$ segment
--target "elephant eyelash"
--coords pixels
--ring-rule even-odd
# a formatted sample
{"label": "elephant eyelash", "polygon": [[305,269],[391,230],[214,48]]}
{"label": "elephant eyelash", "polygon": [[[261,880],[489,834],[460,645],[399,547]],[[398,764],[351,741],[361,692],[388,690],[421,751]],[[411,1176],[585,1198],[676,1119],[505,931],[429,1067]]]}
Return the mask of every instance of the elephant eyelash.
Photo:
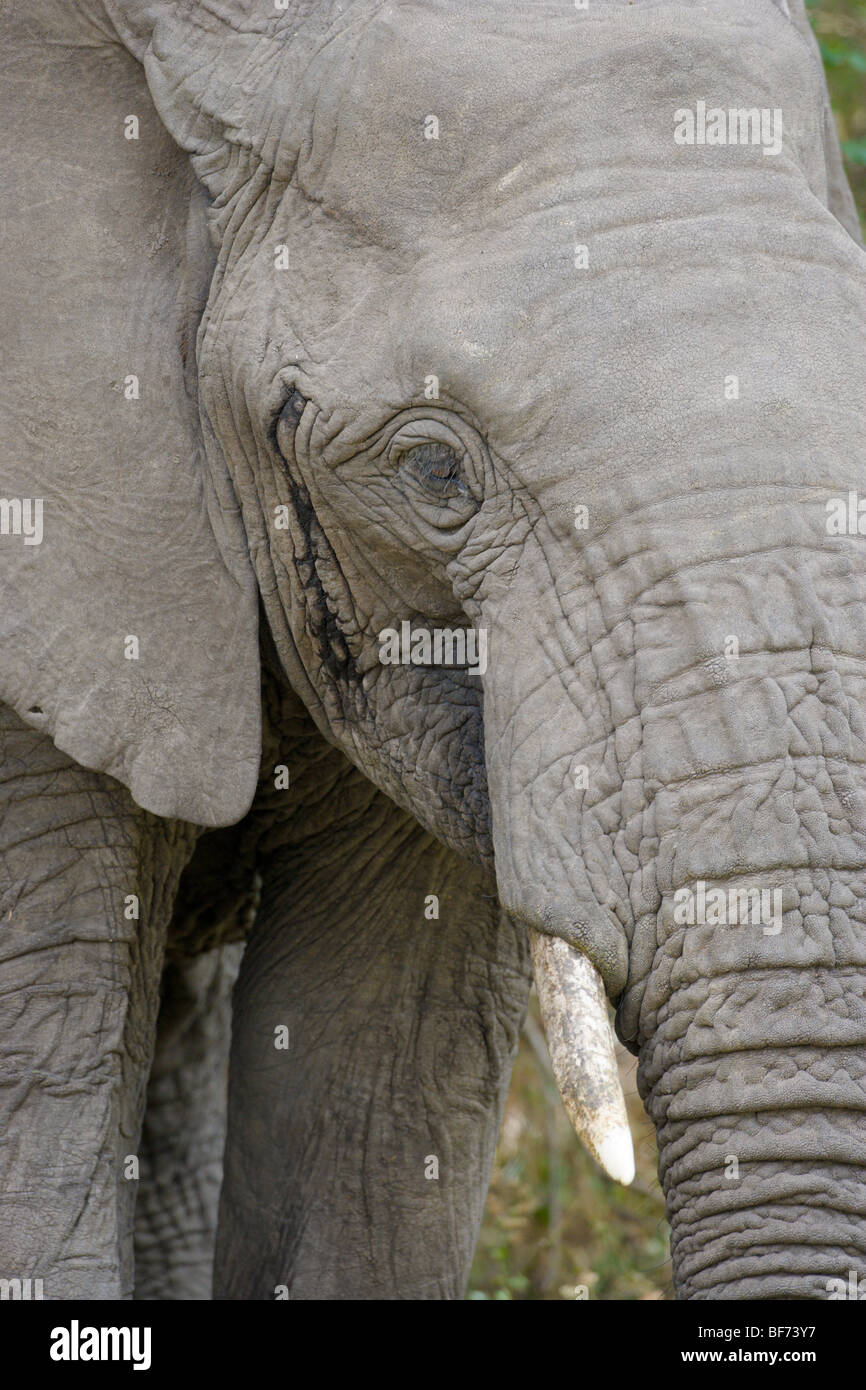
{"label": "elephant eyelash", "polygon": [[307,399],[298,390],[294,389],[281,408],[277,417],[277,424],[282,422],[290,429],[296,428],[308,403]]}
{"label": "elephant eyelash", "polygon": [[271,440],[278,452],[285,454],[285,450],[281,446],[280,435],[284,430],[293,435],[300,421],[309,400],[300,393],[295,388],[276,414],[271,425]]}
{"label": "elephant eyelash", "polygon": [[445,444],[437,442],[428,442],[403,450],[398,457],[401,471],[409,473],[415,481],[440,500],[466,496],[468,489],[462,477],[462,461],[456,450]]}

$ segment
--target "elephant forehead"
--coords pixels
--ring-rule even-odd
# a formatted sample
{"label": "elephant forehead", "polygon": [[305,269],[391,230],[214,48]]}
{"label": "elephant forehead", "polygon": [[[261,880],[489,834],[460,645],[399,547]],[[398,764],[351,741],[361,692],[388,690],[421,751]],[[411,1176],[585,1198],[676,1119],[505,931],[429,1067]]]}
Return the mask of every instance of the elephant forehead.
{"label": "elephant forehead", "polygon": [[[297,362],[301,387],[322,403],[333,422],[340,456],[375,426],[381,409],[419,398],[430,376],[483,420],[496,419],[504,447],[534,435],[556,417],[562,431],[565,401],[586,447],[615,449],[614,429],[656,399],[662,421],[677,413],[665,407],[676,371],[648,384],[655,363],[693,375],[702,344],[669,342],[666,281],[676,272],[681,314],[701,304],[722,267],[728,294],[755,296],[755,285],[768,285],[766,246],[808,215],[825,173],[819,132],[806,128],[804,111],[815,108],[818,77],[804,43],[771,0],[733,0],[710,11],[694,0],[637,6],[594,0],[587,12],[540,4],[517,8],[482,0],[467,13],[450,0],[353,8],[307,66],[290,119],[279,109],[287,84],[269,80],[260,91],[269,140],[260,142],[284,187],[266,237],[253,238],[223,283],[224,314],[214,314],[205,343],[227,357],[223,378],[245,384],[245,401],[257,399],[249,377],[265,382]],[[759,145],[684,147],[674,141],[676,111],[700,101],[775,110],[785,92],[783,150],[770,159]],[[274,246],[284,243],[291,274],[273,272]],[[750,208],[749,247],[736,213]],[[589,270],[574,259],[586,243]],[[662,335],[655,353],[648,334]],[[623,408],[611,415],[614,394]]]}
{"label": "elephant forehead", "polygon": [[[351,24],[310,63],[305,78],[312,127],[298,154],[297,181],[329,216],[342,219],[367,241],[398,250],[484,220],[508,219],[520,203],[548,205],[582,192],[589,173],[626,188],[634,172],[650,167],[689,170],[707,152],[716,166],[762,160],[761,148],[685,150],[674,141],[675,112],[700,100],[727,108],[777,109],[784,92],[783,139],[798,158],[817,92],[814,65],[796,31],[769,0],[733,0],[713,12],[696,3],[624,5],[615,0],[595,0],[586,11],[543,4],[514,7],[488,1],[468,11],[449,1],[379,7],[364,23]],[[818,153],[818,131],[810,130]]]}
{"label": "elephant forehead", "polygon": [[[534,441],[545,437],[551,447],[549,466],[558,472],[566,439],[569,458],[615,459],[624,467],[672,444],[673,430],[716,455],[734,422],[716,409],[722,387],[719,324],[733,345],[737,371],[763,405],[798,421],[797,431],[810,438],[810,419],[826,400],[814,353],[791,353],[791,344],[818,343],[816,316],[822,303],[850,320],[853,307],[866,323],[863,294],[845,272],[849,240],[828,215],[821,253],[831,264],[792,302],[785,292],[789,261],[769,264],[765,248],[774,243],[806,266],[793,227],[804,225],[815,205],[807,187],[790,180],[790,200],[781,211],[735,217],[725,206],[724,193],[709,186],[697,213],[695,184],[689,190],[690,211],[671,197],[668,218],[650,222],[651,195],[631,194],[629,221],[609,202],[611,226],[588,237],[575,204],[513,219],[505,237],[477,231],[427,249],[399,276],[383,261],[370,262],[362,276],[351,256],[327,257],[312,237],[296,251],[299,279],[316,290],[302,304],[275,285],[264,332],[278,363],[287,355],[299,363],[309,392],[324,408],[334,430],[334,457],[344,457],[373,434],[383,415],[429,395],[431,376],[443,403],[460,402],[488,429],[491,444],[510,454],[528,449],[534,471],[540,466]],[[838,366],[840,400],[861,401],[863,387],[856,373],[858,352]],[[575,245],[589,242],[589,270],[575,265]],[[758,189],[746,180],[737,190],[756,199]]]}

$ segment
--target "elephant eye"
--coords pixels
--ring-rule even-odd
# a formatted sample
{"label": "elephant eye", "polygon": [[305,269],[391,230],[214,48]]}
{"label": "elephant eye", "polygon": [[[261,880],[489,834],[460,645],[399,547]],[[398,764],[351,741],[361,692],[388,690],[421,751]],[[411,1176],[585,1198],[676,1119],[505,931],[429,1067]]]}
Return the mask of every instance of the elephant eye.
{"label": "elephant eye", "polygon": [[438,500],[465,496],[468,490],[461,476],[462,470],[461,458],[457,451],[444,443],[430,442],[408,448],[400,456],[401,472],[411,478]]}

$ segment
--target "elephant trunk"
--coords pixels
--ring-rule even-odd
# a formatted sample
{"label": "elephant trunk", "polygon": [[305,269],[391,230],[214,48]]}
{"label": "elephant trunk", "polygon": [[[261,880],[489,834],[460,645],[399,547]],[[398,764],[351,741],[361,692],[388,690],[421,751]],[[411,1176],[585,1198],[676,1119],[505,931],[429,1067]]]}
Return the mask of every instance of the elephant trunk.
{"label": "elephant trunk", "polygon": [[[563,569],[555,644],[538,613],[546,597],[513,581],[493,613],[485,689],[485,734],[498,883],[504,907],[537,934],[533,952],[553,1060],[567,1108],[592,1141],[592,1105],[582,1098],[607,1072],[586,1042],[587,994],[561,984],[576,950],[592,964],[617,1006],[618,1034],[640,1058],[639,1087],[657,1127],[679,1293],[687,1298],[841,1298],[866,1272],[863,1182],[866,1159],[866,731],[862,717],[866,636],[859,606],[847,603],[860,585],[864,561],[850,540],[828,548],[802,545],[797,521],[778,512],[770,517],[769,533],[788,544],[769,550],[744,546],[709,576],[680,571],[634,600],[629,593],[594,635],[592,608],[574,603],[579,578]],[[629,561],[615,572],[625,591]],[[608,1087],[607,1116],[620,1104]]]}
{"label": "elephant trunk", "polygon": [[866,1299],[866,970],[818,967],[798,970],[783,967],[722,974],[708,981],[693,981],[683,972],[663,1012],[656,1034],[643,1052],[639,1074],[640,1090],[657,1127],[661,1178],[667,1199],[675,1282],[680,1297],[691,1299]]}
{"label": "elephant trunk", "polygon": [[[844,623],[823,603],[834,561],[802,555],[783,573],[766,558],[753,558],[747,589],[745,562],[731,564],[726,632],[747,634],[750,616],[774,634],[774,645],[707,663],[700,678],[687,666],[675,700],[643,710],[643,768],[663,773],[653,788],[653,888],[633,885],[629,983],[617,1009],[619,1034],[639,1053],[638,1085],[657,1130],[678,1295],[694,1299],[809,1299],[848,1297],[866,1271],[866,1148],[866,937],[863,906],[866,895],[862,631],[857,618]],[[844,577],[862,572],[859,554]]]}

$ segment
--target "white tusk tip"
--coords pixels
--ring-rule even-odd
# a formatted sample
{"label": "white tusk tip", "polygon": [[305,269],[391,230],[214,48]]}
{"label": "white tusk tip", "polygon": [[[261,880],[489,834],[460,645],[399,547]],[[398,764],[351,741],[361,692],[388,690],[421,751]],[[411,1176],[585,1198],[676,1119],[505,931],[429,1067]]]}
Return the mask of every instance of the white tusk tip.
{"label": "white tusk tip", "polygon": [[635,1165],[632,1138],[628,1128],[622,1127],[612,1131],[599,1145],[598,1156],[601,1164],[608,1176],[626,1186],[630,1185],[635,1176]]}

